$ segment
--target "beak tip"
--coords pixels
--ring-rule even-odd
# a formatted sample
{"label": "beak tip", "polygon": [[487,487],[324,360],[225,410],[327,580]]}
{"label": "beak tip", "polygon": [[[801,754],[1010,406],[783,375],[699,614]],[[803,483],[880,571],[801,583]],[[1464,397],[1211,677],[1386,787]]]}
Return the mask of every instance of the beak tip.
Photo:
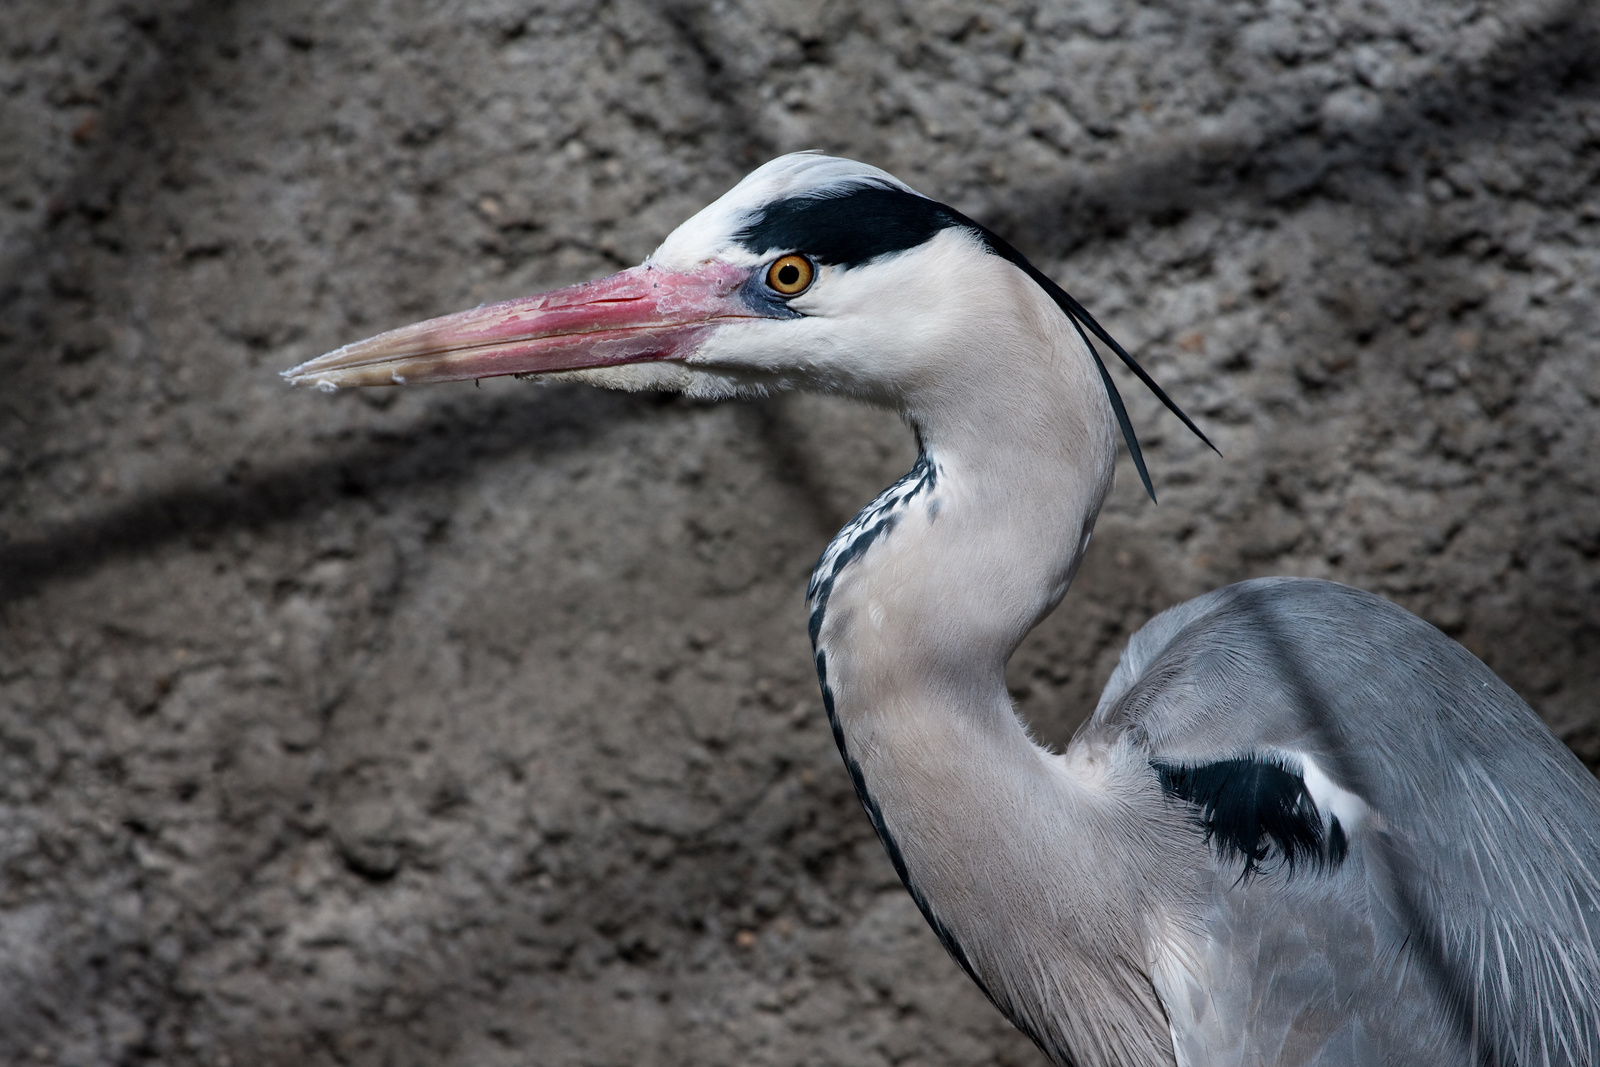
{"label": "beak tip", "polygon": [[533,375],[586,368],[679,358],[695,350],[710,329],[724,319],[747,318],[750,311],[736,293],[749,271],[720,266],[682,274],[667,273],[649,265],[522,300],[490,304],[400,328],[334,350],[282,372],[290,386],[309,386],[328,393],[345,388],[472,380],[505,375]]}
{"label": "beak tip", "polygon": [[306,370],[310,363],[299,365],[279,373],[290,387],[309,386],[321,392],[328,393],[336,392],[339,387],[334,375]]}

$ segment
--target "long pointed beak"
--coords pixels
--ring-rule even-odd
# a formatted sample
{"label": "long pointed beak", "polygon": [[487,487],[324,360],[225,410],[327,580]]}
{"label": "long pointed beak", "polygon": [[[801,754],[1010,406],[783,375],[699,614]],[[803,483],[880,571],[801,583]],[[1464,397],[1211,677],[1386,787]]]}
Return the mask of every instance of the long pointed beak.
{"label": "long pointed beak", "polygon": [[338,349],[283,372],[290,383],[312,385],[328,391],[341,387],[444,382],[686,358],[723,321],[761,317],[737,293],[749,272],[712,262],[694,273],[676,273],[645,264],[608,277],[527,298],[492,304],[403,327]]}

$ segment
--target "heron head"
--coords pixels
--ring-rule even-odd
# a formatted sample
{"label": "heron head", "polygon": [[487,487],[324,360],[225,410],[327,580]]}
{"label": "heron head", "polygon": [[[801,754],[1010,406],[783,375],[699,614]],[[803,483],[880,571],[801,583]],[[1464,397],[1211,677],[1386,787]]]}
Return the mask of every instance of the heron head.
{"label": "heron head", "polygon": [[717,397],[795,388],[846,393],[893,405],[944,378],[965,376],[959,364],[987,352],[989,372],[1004,330],[1040,329],[1041,323],[1015,321],[1019,301],[1007,298],[1032,286],[1024,274],[985,247],[983,230],[951,209],[920,195],[882,170],[852,161],[802,152],[770,161],[676,229],[644,263],[611,276],[535,296],[493,304],[400,328],[331,352],[285,372],[291,382],[325,388],[440,382],[506,375],[561,376],[613,388],[679,390],[696,396]]}
{"label": "heron head", "polygon": [[1200,431],[1080,306],[1004,241],[957,211],[920,194],[881,169],[814,153],[795,153],[770,161],[676,229],[643,264],[602,279],[421,322],[343,347],[284,372],[290,382],[324,388],[441,382],[510,375],[577,380],[610,388],[671,390],[709,399],[795,389],[848,395],[896,408],[922,427],[952,419],[977,424],[1016,411],[1017,397],[1075,397],[1102,419],[1109,401],[1147,488],[1151,487],[1135,437],[1115,387],[1088,338],[1091,331],[1113,349],[1197,435]]}

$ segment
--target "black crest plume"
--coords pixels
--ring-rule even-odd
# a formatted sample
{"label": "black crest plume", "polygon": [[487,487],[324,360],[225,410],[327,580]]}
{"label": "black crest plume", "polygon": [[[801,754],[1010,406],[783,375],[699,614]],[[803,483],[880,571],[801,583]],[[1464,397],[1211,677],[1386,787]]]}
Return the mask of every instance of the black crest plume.
{"label": "black crest plume", "polygon": [[735,235],[740,244],[757,255],[778,249],[806,253],[822,264],[852,267],[920,245],[944,229],[959,227],[975,233],[990,252],[1012,262],[1046,292],[1071,321],[1095,361],[1121,431],[1147,493],[1154,502],[1156,497],[1138,440],[1122,398],[1093,339],[1105,344],[1191,432],[1216,452],[1216,446],[1123,347],[1078,302],[1001,237],[952,208],[894,185],[862,180],[768,203]]}
{"label": "black crest plume", "polygon": [[1016,265],[1047,293],[1068,317],[1094,358],[1119,425],[1145,489],[1154,503],[1156,497],[1138,440],[1120,393],[1089,333],[1108,346],[1119,358],[1187,428],[1218,455],[1220,451],[1142,366],[1088,312],[1081,304],[1000,236],[948,208],[964,224],[977,231],[991,251]]}

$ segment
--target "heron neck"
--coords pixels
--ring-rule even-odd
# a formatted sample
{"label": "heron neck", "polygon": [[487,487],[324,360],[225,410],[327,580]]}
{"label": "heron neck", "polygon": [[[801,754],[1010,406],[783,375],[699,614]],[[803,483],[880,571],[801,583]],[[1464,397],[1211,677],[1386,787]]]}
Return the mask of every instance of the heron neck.
{"label": "heron neck", "polygon": [[[1004,432],[980,442],[924,432],[922,452],[912,470],[865,509],[834,539],[815,571],[810,593],[812,638],[847,749],[892,727],[911,736],[949,727],[963,733],[982,728],[997,746],[1031,745],[1013,712],[1004,681],[1005,664],[1027,633],[1057,606],[1077,571],[1109,480],[1110,464],[1098,456],[1080,457],[1052,443],[1047,449]],[[895,760],[903,766],[909,754],[896,752]]]}
{"label": "heron neck", "polygon": [[[1003,680],[1005,663],[1027,632],[1057,605],[1076,571],[1111,476],[1113,445],[1109,418],[1064,428],[1028,417],[984,427],[980,420],[920,428],[924,450],[910,473],[881,495],[836,537],[818,565],[810,596],[816,663],[832,728],[859,795],[902,880],[948,950],[1008,1016],[1063,1063],[1069,1047],[1109,1050],[1106,1056],[1078,1054],[1078,1062],[1155,1063],[1163,1030],[1159,1006],[1131,1007],[1114,1034],[1073,1031],[1097,1015],[1071,1011],[1086,989],[1137,986],[1141,978],[1126,972],[1141,955],[1128,904],[1074,898],[1073,887],[1090,883],[1073,864],[1103,867],[1116,846],[1105,804],[1063,759],[1036,746],[1016,716]],[[1040,974],[1083,975],[1082,989],[1052,992],[1067,1012],[1060,1018],[1029,1018],[1023,1005],[1041,1002],[1035,994],[1012,995]],[[1068,964],[1041,965],[1040,945]]]}
{"label": "heron neck", "polygon": [[979,747],[1003,762],[1032,760],[1037,750],[1016,717],[1005,686],[1005,665],[1026,634],[1061,602],[1081,560],[1114,470],[1114,430],[1101,386],[1083,360],[1040,359],[1032,376],[997,376],[956,396],[920,398],[908,412],[922,447],[915,467],[869,505],[835,537],[816,568],[809,593],[812,639],[834,729],[845,758],[865,774],[856,783],[889,806],[914,807],[929,800],[901,788],[906,782],[943,778]]}
{"label": "heron neck", "polygon": [[909,412],[921,450],[912,471],[878,497],[838,534],[819,563],[812,585],[813,639],[819,650],[854,660],[877,680],[875,701],[930,687],[944,698],[971,707],[1005,697],[1003,667],[1027,633],[1057,606],[1076,572],[1112,477],[1115,452],[1113,425],[1101,385],[1057,373],[1018,383],[1021,390],[970,391],[953,403],[926,400]]}

